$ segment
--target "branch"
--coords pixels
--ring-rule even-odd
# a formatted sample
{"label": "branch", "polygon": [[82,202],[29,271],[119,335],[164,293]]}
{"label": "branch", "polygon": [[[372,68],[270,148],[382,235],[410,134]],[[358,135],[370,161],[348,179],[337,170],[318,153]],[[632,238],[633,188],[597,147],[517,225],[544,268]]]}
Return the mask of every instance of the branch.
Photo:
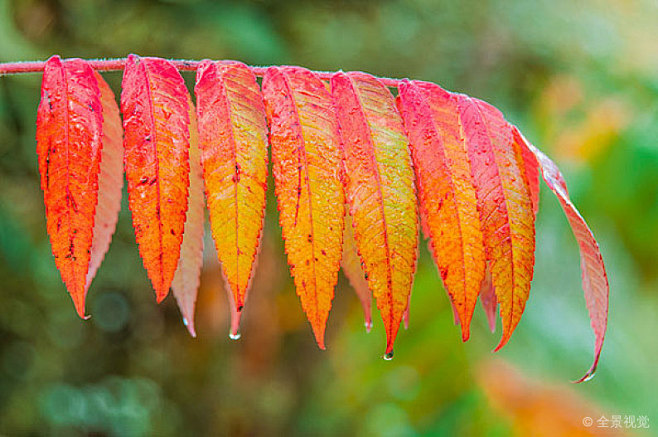
{"label": "branch", "polygon": [[[43,71],[45,61],[36,61],[32,62],[0,63],[0,76],[27,73],[38,73]],[[126,63],[126,58],[117,58],[113,59],[94,59],[86,60],[92,68],[98,71],[122,71]],[[197,68],[201,61],[195,60],[173,60],[168,60],[180,71],[196,71]],[[397,87],[402,80],[398,79],[382,77],[376,77],[380,82],[386,86],[391,87]],[[248,66],[258,78],[263,76],[269,66]],[[318,71],[313,71],[318,75],[320,79],[326,80],[330,80],[334,72]]]}

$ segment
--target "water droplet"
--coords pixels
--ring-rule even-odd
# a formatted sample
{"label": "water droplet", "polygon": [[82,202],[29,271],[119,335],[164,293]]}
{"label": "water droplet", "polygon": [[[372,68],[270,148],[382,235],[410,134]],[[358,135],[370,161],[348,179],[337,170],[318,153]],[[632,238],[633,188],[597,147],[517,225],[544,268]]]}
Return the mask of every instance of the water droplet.
{"label": "water droplet", "polygon": [[387,353],[386,353],[383,358],[387,361],[391,361],[393,359],[394,353],[395,352],[391,351]]}
{"label": "water droplet", "polygon": [[189,324],[188,320],[186,319],[188,318],[183,317],[183,324],[187,327]]}
{"label": "water droplet", "polygon": [[230,332],[229,334],[229,338],[232,340],[239,340],[241,338],[241,334],[239,331],[235,333]]}
{"label": "water droplet", "polygon": [[372,321],[368,322],[367,320],[364,324],[365,328],[368,333],[370,332],[373,326],[373,325]]}
{"label": "water droplet", "polygon": [[589,381],[594,378],[595,374],[595,372],[590,373],[586,378],[585,378],[580,382],[585,382]]}

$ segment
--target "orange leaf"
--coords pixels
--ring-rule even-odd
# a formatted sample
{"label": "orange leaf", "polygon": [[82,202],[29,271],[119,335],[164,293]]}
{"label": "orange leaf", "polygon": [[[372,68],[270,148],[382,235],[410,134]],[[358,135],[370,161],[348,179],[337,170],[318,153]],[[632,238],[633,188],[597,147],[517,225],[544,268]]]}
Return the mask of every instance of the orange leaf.
{"label": "orange leaf", "polygon": [[212,232],[232,304],[232,323],[231,334],[236,337],[241,313],[250,284],[260,244],[267,188],[267,124],[262,96],[254,75],[248,67],[238,62],[215,62],[207,60],[202,62],[197,70],[195,93],[197,98],[203,170]]}
{"label": "orange leaf", "polygon": [[204,204],[203,183],[197,135],[197,125],[194,104],[189,100],[190,137],[189,158],[190,166],[189,205],[186,218],[178,265],[172,283],[172,290],[183,317],[183,322],[192,336],[196,337],[194,321],[195,307],[203,262],[204,212]]}
{"label": "orange leaf", "polygon": [[123,132],[119,110],[113,92],[98,72],[94,73],[99,88],[103,119],[103,143],[101,155],[100,171],[98,183],[98,202],[95,214],[90,262],[86,280],[86,289],[87,291],[109,247],[118,219],[120,209],[123,183],[123,158],[124,154],[123,141]]}
{"label": "orange leaf", "polygon": [[519,322],[528,298],[534,263],[535,231],[530,190],[524,177],[523,168],[524,161],[519,150],[514,147],[511,129],[498,110],[485,102],[463,95],[455,95],[458,105],[477,194],[477,202],[484,238],[487,258],[492,276],[492,282],[500,308],[500,312],[503,323],[503,334],[496,351],[507,342]]}
{"label": "orange leaf", "polygon": [[344,193],[340,175],[341,157],[339,142],[338,124],[333,110],[331,96],[316,74],[300,67],[272,67],[267,69],[263,79],[263,91],[270,128],[274,180],[279,212],[279,218],[290,268],[302,306],[312,326],[319,347],[324,349],[324,333],[340,265],[344,220]]}
{"label": "orange leaf", "polygon": [[557,166],[544,154],[525,139],[514,126],[513,129],[520,140],[522,145],[535,156],[542,172],[543,179],[558,198],[575,236],[579,246],[580,252],[583,288],[593,330],[595,334],[595,357],[592,365],[585,375],[576,382],[587,381],[593,377],[599,360],[607,326],[607,322],[609,294],[609,284],[602,257],[599,247],[590,229],[574,205],[570,201],[565,181]]}
{"label": "orange leaf", "polygon": [[189,96],[183,80],[176,68],[168,61],[156,58],[141,58],[130,54],[125,67],[122,86],[121,105],[125,134],[125,165],[130,207],[136,237],[143,262],[156,293],[157,301],[161,302],[167,295],[178,264],[188,203],[189,167]]}
{"label": "orange leaf", "polygon": [[361,260],[356,249],[356,244],[354,240],[351,215],[346,215],[345,220],[345,226],[343,244],[343,252],[341,262],[341,266],[344,273],[358,297],[361,303],[364,312],[365,326],[367,333],[372,329],[371,302],[371,293],[361,264]]}
{"label": "orange leaf", "polygon": [[400,105],[409,137],[418,186],[420,208],[430,240],[430,249],[462,326],[462,337],[465,342],[469,337],[469,329],[480,288],[485,276],[485,254],[483,236],[477,207],[476,194],[457,102],[450,93],[432,83],[414,81],[400,83]]}
{"label": "orange leaf", "polygon": [[353,219],[354,239],[371,289],[383,318],[387,336],[386,355],[390,358],[393,352],[393,345],[404,313],[408,306],[417,254],[418,231],[413,168],[402,121],[391,92],[372,76],[357,72],[344,73],[340,72],[332,76],[331,87],[344,145],[347,197]]}
{"label": "orange leaf", "polygon": [[41,180],[41,187],[44,192],[47,226],[56,265],[72,298],[79,316],[84,318],[87,277],[90,263],[95,213],[97,204],[103,130],[102,106],[98,84],[93,70],[85,61],[77,59],[62,61],[55,55],[46,62],[44,69],[40,102],[37,119],[37,150]]}

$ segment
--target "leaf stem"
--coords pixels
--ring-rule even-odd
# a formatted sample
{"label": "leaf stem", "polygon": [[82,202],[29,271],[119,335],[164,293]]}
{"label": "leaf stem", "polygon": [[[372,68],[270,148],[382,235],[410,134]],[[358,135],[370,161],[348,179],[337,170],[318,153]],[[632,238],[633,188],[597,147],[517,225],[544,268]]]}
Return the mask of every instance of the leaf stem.
{"label": "leaf stem", "polygon": [[[43,71],[45,61],[36,61],[32,62],[22,62],[0,63],[0,76],[27,73],[38,73]],[[116,58],[114,59],[92,59],[86,60],[92,68],[98,71],[120,71],[124,69],[126,62],[126,58]],[[179,59],[175,60],[168,60],[180,71],[195,71],[201,62],[198,60],[183,60]],[[386,86],[391,87],[397,87],[402,80],[393,78],[377,77],[380,82]],[[269,66],[248,66],[256,76],[262,77]],[[329,80],[334,73],[325,71],[314,71],[322,80]]]}

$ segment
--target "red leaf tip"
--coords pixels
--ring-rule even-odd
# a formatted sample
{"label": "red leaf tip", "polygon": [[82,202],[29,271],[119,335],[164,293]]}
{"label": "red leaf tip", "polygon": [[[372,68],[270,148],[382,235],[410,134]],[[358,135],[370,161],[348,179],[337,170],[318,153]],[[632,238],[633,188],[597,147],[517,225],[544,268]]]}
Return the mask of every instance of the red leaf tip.
{"label": "red leaf tip", "polygon": [[73,300],[76,311],[79,317],[84,320],[88,320],[90,317],[89,315],[85,315],[85,298],[84,294],[78,294],[76,293],[75,295],[71,295],[72,300]]}
{"label": "red leaf tip", "polygon": [[592,367],[588,370],[584,376],[577,380],[571,382],[577,384],[589,381],[594,378],[599,357],[597,356],[595,362]]}
{"label": "red leaf tip", "polygon": [[163,291],[164,290],[160,288],[157,290],[156,297],[156,302],[159,304],[168,296],[169,292],[168,288]]}

